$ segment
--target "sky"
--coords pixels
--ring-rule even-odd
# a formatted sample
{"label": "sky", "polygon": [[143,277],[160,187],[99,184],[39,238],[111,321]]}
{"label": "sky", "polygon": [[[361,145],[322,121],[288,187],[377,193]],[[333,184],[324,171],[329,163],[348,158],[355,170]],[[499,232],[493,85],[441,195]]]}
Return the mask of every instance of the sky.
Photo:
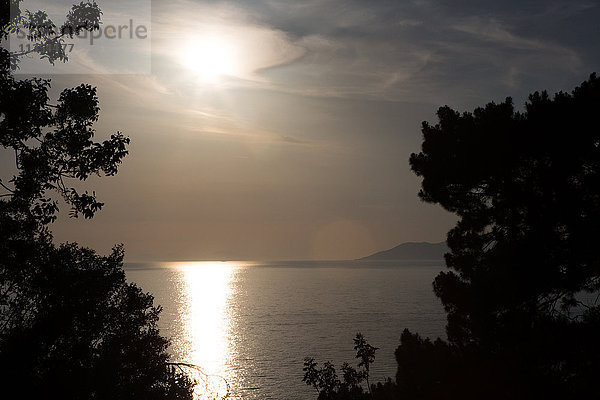
{"label": "sky", "polygon": [[[420,150],[422,121],[436,122],[435,111],[445,104],[463,112],[511,96],[521,109],[529,93],[538,90],[569,91],[600,67],[600,3],[592,1],[314,1],[152,1],[135,0],[115,11],[112,3],[98,1],[107,19],[132,15],[149,27],[147,38],[134,42],[121,40],[106,52],[101,46],[73,55],[69,62],[51,73],[54,94],[85,81],[97,87],[101,111],[97,127],[97,140],[120,130],[131,138],[130,153],[115,177],[89,179],[83,187],[95,190],[105,208],[92,220],[69,219],[64,203],[60,217],[51,228],[58,242],[75,241],[105,253],[116,243],[124,243],[127,261],[176,260],[259,260],[354,259],[409,241],[442,241],[457,219],[439,206],[423,203],[417,196],[421,180],[410,171],[408,156]],[[39,7],[63,15],[72,1],[40,2]],[[36,2],[25,2],[24,8],[34,9]],[[1,162],[6,171],[7,154]]]}

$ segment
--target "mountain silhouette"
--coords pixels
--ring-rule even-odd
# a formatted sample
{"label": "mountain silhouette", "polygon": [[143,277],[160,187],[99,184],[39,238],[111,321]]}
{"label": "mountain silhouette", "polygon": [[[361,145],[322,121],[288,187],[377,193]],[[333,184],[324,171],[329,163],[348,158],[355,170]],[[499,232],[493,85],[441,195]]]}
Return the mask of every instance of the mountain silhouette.
{"label": "mountain silhouette", "polygon": [[360,259],[361,260],[438,260],[442,260],[445,253],[449,251],[449,250],[445,242],[434,243],[424,242],[405,242],[389,250],[381,251]]}

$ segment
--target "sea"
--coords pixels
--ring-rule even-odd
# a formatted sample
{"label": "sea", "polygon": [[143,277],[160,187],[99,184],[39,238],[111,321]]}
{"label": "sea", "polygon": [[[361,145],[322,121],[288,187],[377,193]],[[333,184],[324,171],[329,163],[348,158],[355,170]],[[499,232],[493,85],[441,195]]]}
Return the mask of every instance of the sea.
{"label": "sea", "polygon": [[169,351],[173,362],[181,363],[177,367],[198,381],[195,394],[198,399],[317,399],[317,391],[302,382],[304,358],[311,357],[320,364],[331,361],[338,369],[343,362],[356,366],[353,338],[360,331],[372,346],[378,347],[375,360],[371,367],[371,382],[381,381],[388,377],[394,378],[396,371],[394,352],[398,346],[401,332],[406,328],[425,337],[445,337],[445,313],[432,288],[433,278],[445,268],[442,261],[359,261],[213,262],[174,262],[126,263],[125,268],[127,279],[153,295],[156,303],[162,307],[159,323],[161,334],[171,340]]}

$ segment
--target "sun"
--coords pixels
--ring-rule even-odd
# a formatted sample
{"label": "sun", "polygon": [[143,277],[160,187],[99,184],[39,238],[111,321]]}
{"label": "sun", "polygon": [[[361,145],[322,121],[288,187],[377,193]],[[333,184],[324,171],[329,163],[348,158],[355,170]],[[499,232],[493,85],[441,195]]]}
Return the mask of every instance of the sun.
{"label": "sun", "polygon": [[225,41],[216,37],[204,37],[192,40],[188,43],[183,50],[182,59],[182,64],[194,73],[202,82],[216,83],[221,77],[234,74],[236,66],[235,53],[232,46]]}

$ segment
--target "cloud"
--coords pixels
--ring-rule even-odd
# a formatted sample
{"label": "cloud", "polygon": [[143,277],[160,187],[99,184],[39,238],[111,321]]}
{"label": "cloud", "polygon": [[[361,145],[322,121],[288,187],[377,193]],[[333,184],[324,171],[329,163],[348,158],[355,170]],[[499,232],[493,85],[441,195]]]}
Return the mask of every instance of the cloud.
{"label": "cloud", "polygon": [[[380,0],[371,2],[332,0],[327,1],[303,0],[285,3],[271,0],[210,2],[183,0],[172,3],[156,3],[153,8],[152,30],[153,72],[163,93],[173,93],[200,84],[191,69],[183,65],[182,56],[194,42],[207,37],[217,38],[231,50],[236,66],[218,83],[221,89],[241,87],[267,89],[307,96],[435,103],[487,98],[512,91],[535,89],[586,74],[596,66],[584,61],[585,43],[563,40],[578,19],[592,18],[599,8],[587,1],[575,1],[565,5],[539,1],[525,5],[518,2],[485,2],[474,4],[459,1],[451,6],[439,1],[417,1],[397,2]],[[101,73],[110,72],[110,67],[83,53],[80,59],[74,57],[71,66],[82,65]]]}
{"label": "cloud", "polygon": [[263,80],[257,71],[292,62],[303,56],[306,50],[295,43],[286,32],[270,27],[256,24],[240,9],[228,4],[204,4],[192,2],[181,2],[161,11],[168,14],[153,22],[153,29],[156,33],[153,45],[153,51],[156,56],[162,57],[168,65],[171,72],[189,73],[194,71],[185,71],[181,61],[182,56],[196,40],[216,40],[228,49],[235,61],[228,78],[235,80],[252,82]]}
{"label": "cloud", "polygon": [[519,35],[511,31],[510,27],[504,25],[495,19],[472,17],[454,24],[450,28],[455,31],[466,35],[450,44],[446,44],[448,50],[453,53],[454,58],[462,57],[475,65],[487,65],[486,72],[493,68],[496,72],[494,79],[510,88],[516,88],[520,86],[523,80],[528,79],[534,75],[551,77],[552,75],[577,73],[582,64],[580,55],[572,49],[566,46],[547,40]]}
{"label": "cloud", "polygon": [[[194,73],[181,62],[182,54],[189,44],[204,37],[214,37],[231,48],[237,60],[235,69],[216,86],[225,94],[229,88],[258,88],[311,97],[354,98],[377,100],[463,104],[511,94],[521,95],[513,91],[537,89],[559,81],[561,76],[580,76],[584,67],[579,50],[544,33],[530,32],[523,28],[529,20],[521,15],[512,18],[513,4],[492,8],[446,7],[441,2],[417,1],[403,3],[375,1],[366,6],[362,2],[304,0],[286,4],[266,0],[253,2],[207,2],[185,1],[158,6],[153,9],[153,71],[164,90],[189,94],[203,83],[195,81]],[[540,6],[539,15],[558,17],[553,9]],[[580,3],[569,15],[585,9]]]}
{"label": "cloud", "polygon": [[472,35],[477,41],[486,42],[495,46],[507,48],[514,50],[519,50],[532,51],[538,53],[546,53],[552,56],[560,57],[564,60],[566,57],[567,62],[578,63],[579,61],[577,54],[568,48],[552,42],[538,39],[519,36],[509,31],[509,29],[498,21],[494,19],[486,19],[479,17],[473,17],[451,26],[451,29]]}
{"label": "cloud", "polygon": [[[569,25],[560,19],[563,12],[542,2],[526,6],[516,2],[499,4],[485,3],[472,8],[460,3],[455,8],[436,1],[391,2],[375,1],[367,4],[349,1],[317,1],[307,0],[286,4],[270,1],[258,1],[246,6],[240,1],[235,6],[261,15],[252,18],[264,26],[286,33],[287,42],[304,50],[302,56],[256,71],[263,78],[260,84],[275,90],[310,96],[424,102],[428,103],[478,101],[519,89],[539,88],[581,75],[584,68],[580,50],[554,36],[553,32],[568,30]],[[590,4],[578,3],[569,8],[567,16],[582,18],[582,12],[589,12]]]}

